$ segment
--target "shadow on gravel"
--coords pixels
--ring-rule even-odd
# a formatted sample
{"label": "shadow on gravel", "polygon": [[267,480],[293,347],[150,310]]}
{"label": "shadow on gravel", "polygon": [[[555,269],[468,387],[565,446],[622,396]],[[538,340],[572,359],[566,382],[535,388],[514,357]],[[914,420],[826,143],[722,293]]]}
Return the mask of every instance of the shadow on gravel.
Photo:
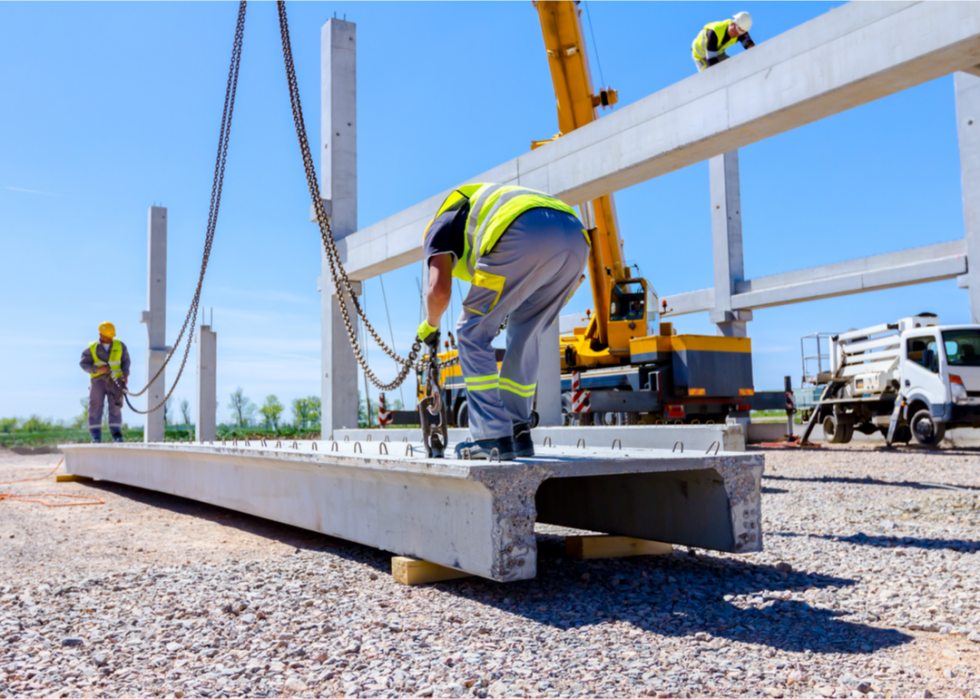
{"label": "shadow on gravel", "polygon": [[[946,539],[891,536],[871,536],[861,533],[849,536],[819,535],[808,535],[812,538],[818,538],[845,543],[885,548],[905,548],[910,547],[935,550],[944,549],[964,553],[974,553],[980,550],[980,542],[960,539]],[[767,535],[791,537],[801,535],[785,532],[781,532]]]}
{"label": "shadow on gravel", "polygon": [[941,490],[954,491],[959,490],[971,492],[980,492],[980,486],[947,484],[907,481],[887,481],[868,477],[862,478],[853,478],[840,476],[798,477],[783,476],[764,474],[763,481],[770,480],[800,482],[831,483],[839,483],[859,485],[889,486],[907,488],[917,490]]}
{"label": "shadow on gravel", "polygon": [[803,572],[782,573],[773,567],[706,555],[691,556],[684,554],[607,560],[578,561],[565,557],[563,537],[538,534],[539,556],[538,579],[503,585],[475,578],[438,584],[437,588],[556,628],[572,629],[616,620],[663,636],[691,636],[703,631],[712,637],[763,645],[794,652],[866,654],[912,641],[912,635],[840,619],[842,612],[815,607],[803,601],[776,599],[771,593],[787,590],[824,589],[824,602],[832,604],[835,589],[854,584],[852,580]]}
{"label": "shadow on gravel", "polygon": [[[538,533],[538,577],[533,580],[502,584],[476,577],[438,583],[430,587],[558,629],[576,629],[617,621],[663,636],[691,636],[697,633],[796,652],[833,653],[868,653],[910,642],[912,637],[900,632],[841,620],[839,612],[814,607],[806,602],[776,599],[771,593],[786,590],[823,589],[831,602],[835,589],[853,584],[853,580],[802,572],[780,572],[771,566],[750,564],[738,559],[676,553],[672,555],[584,561],[567,558],[564,537]],[[390,554],[377,549],[175,496],[107,482],[94,482],[88,486],[168,511],[214,522],[307,551],[327,553],[374,569],[379,577],[390,575]],[[749,598],[752,606],[742,607]]]}

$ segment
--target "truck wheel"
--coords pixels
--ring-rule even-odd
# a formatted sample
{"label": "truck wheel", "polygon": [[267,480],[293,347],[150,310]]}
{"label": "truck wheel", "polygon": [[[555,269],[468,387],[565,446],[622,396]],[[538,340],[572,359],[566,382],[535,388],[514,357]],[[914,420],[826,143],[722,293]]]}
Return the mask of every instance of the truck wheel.
{"label": "truck wheel", "polygon": [[945,434],[945,424],[934,422],[930,410],[926,409],[922,409],[915,413],[910,423],[912,436],[918,444],[930,447],[935,447],[941,442]]}
{"label": "truck wheel", "polygon": [[456,418],[456,426],[460,428],[469,428],[468,413],[468,401],[463,401],[457,409]]}
{"label": "truck wheel", "polygon": [[825,416],[823,423],[823,430],[825,440],[831,443],[840,444],[845,444],[851,441],[853,434],[853,425],[849,424],[841,424],[833,414]]}

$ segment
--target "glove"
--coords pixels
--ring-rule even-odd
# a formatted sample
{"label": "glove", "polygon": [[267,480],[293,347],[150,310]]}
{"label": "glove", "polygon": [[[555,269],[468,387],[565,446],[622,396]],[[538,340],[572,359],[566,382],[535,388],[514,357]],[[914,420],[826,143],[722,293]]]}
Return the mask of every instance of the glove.
{"label": "glove", "polygon": [[417,337],[434,351],[437,351],[439,346],[439,332],[438,328],[431,326],[425,319],[418,328],[417,331]]}

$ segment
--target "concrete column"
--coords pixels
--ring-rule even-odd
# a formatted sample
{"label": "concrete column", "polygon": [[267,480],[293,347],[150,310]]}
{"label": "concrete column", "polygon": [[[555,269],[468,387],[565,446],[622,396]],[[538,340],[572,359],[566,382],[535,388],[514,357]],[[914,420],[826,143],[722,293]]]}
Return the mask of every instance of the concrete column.
{"label": "concrete column", "polygon": [[[356,69],[356,32],[354,23],[331,18],[321,29],[321,196],[328,201],[333,235],[339,240],[357,231]],[[322,417],[322,435],[327,438],[335,428],[357,427],[357,364],[350,345],[324,254],[321,265]]]}
{"label": "concrete column", "polygon": [[539,415],[539,426],[545,426],[549,425],[562,426],[561,399],[561,387],[559,341],[559,321],[557,320],[546,328],[540,337],[539,348],[540,364],[537,385],[536,409]]}
{"label": "concrete column", "polygon": [[[166,344],[166,287],[167,265],[167,208],[153,206],[148,210],[148,310],[143,312],[140,321],[147,324],[147,381],[160,370],[168,351]],[[161,408],[144,416],[144,442],[160,442],[164,440],[164,409]],[[147,390],[147,409],[159,405],[166,393],[164,371],[159,377]]]}
{"label": "concrete column", "polygon": [[216,390],[216,333],[211,330],[209,325],[201,325],[199,329],[197,340],[197,374],[195,415],[196,419],[195,434],[196,441],[214,440],[216,436],[216,409],[217,405]]}
{"label": "concrete column", "polygon": [[751,311],[733,311],[730,300],[735,290],[735,283],[744,280],[744,274],[738,156],[737,150],[709,159],[709,169],[715,291],[714,301],[715,305],[710,314],[711,321],[716,323],[718,336],[747,337],[746,321],[753,319]]}
{"label": "concrete column", "polygon": [[967,272],[958,279],[959,287],[968,289],[972,323],[980,323],[980,76],[957,71],[954,76],[958,135],[960,151],[961,183],[963,200],[967,261]]}

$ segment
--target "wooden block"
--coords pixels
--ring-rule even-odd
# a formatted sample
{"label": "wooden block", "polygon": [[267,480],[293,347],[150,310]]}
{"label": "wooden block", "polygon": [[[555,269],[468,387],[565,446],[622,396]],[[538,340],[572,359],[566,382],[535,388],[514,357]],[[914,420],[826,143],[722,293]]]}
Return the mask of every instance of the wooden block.
{"label": "wooden block", "polygon": [[578,559],[614,558],[644,555],[664,555],[672,553],[673,549],[672,545],[659,542],[628,537],[599,535],[589,535],[587,536],[572,536],[566,537],[566,552],[571,556]]}
{"label": "wooden block", "polygon": [[403,556],[392,556],[392,575],[396,582],[406,585],[416,585],[442,581],[466,577],[470,577],[470,574],[454,569],[425,561]]}
{"label": "wooden block", "polygon": [[56,476],[56,482],[86,482],[94,480],[89,477],[79,475],[71,474],[61,474]]}

